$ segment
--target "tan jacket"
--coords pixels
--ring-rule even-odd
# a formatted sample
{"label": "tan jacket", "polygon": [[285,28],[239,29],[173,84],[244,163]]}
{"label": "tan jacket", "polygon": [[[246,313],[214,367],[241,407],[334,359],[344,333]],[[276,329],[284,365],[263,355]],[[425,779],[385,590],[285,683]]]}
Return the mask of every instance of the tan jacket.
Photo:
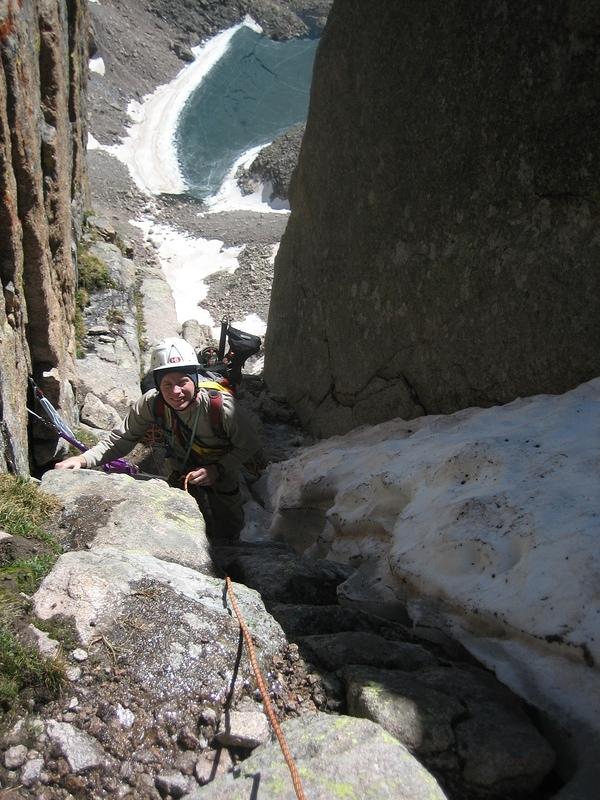
{"label": "tan jacket", "polygon": [[[159,393],[155,388],[147,392],[131,406],[129,412],[119,425],[110,432],[107,437],[83,454],[88,468],[99,466],[109,461],[127,455],[143,437],[149,427],[157,423],[154,413],[155,399]],[[207,463],[221,463],[229,481],[236,480],[240,467],[252,457],[260,447],[260,440],[252,420],[235,402],[233,397],[223,393],[222,424],[231,446],[230,451],[216,458],[207,458]],[[194,403],[186,410],[178,412],[178,416],[189,429],[193,429],[196,414],[195,440],[213,447],[223,446],[223,439],[217,436],[213,430],[209,417],[209,393],[201,387]],[[192,468],[183,463],[187,448],[176,436],[169,436],[169,430],[166,436],[170,443],[172,452],[171,467],[182,471]],[[164,422],[168,424],[166,415]]]}

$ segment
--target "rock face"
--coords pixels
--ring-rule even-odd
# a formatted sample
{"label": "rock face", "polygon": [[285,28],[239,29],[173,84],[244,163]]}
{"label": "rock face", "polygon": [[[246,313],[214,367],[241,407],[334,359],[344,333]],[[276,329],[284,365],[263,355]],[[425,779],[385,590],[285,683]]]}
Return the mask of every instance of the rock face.
{"label": "rock face", "polygon": [[0,304],[0,471],[28,472],[27,417],[25,406],[27,375],[32,373],[49,398],[67,410],[73,400],[69,380],[72,376],[74,349],[73,321],[76,274],[73,243],[77,239],[86,195],[85,172],[85,90],[87,75],[87,4],[69,4],[29,0],[18,2],[0,3],[0,274],[4,302]]}
{"label": "rock face", "polygon": [[86,334],[83,341],[84,350],[83,357],[77,360],[77,396],[82,403],[90,395],[117,412],[117,416],[125,414],[129,407],[140,395],[140,381],[141,363],[138,322],[135,295],[135,266],[131,259],[124,257],[120,249],[111,242],[98,241],[90,246],[89,253],[105,265],[111,285],[93,292],[93,302],[84,311]]}
{"label": "rock face", "polygon": [[[211,560],[204,532],[204,524],[198,513],[197,505],[188,493],[173,490],[162,480],[136,481],[126,475],[107,475],[95,470],[71,471],[49,470],[42,479],[44,491],[57,497],[63,503],[64,524],[76,521],[78,526],[71,536],[65,538],[62,543],[66,549],[119,547],[140,554],[148,555],[168,561],[177,553],[178,563],[212,575]],[[152,528],[157,516],[161,521],[159,527]]]}
{"label": "rock face", "polygon": [[266,376],[271,389],[287,396],[308,426],[320,436],[349,430],[357,424],[504,402],[540,392],[562,392],[600,372],[600,325],[596,311],[600,290],[597,186],[600,170],[595,121],[600,113],[598,19],[590,5],[580,1],[547,5],[483,2],[470,9],[455,1],[433,10],[405,2],[366,4],[355,1],[334,3],[317,53],[308,123],[291,192],[292,214],[277,257],[267,340]]}
{"label": "rock face", "polygon": [[[0,783],[25,798],[76,796],[94,799],[130,795],[141,800],[169,797],[247,797],[250,782],[262,775],[257,798],[291,798],[291,779],[278,745],[274,744],[256,689],[248,649],[242,640],[232,597],[221,576],[228,574],[252,641],[276,715],[283,723],[309,797],[434,798],[456,800],[505,800],[506,796],[542,800],[536,788],[553,764],[554,753],[529,720],[522,704],[489,673],[464,661],[465,652],[454,643],[450,650],[429,631],[336,605],[336,587],[347,581],[352,569],[323,559],[299,557],[283,544],[260,542],[219,547],[207,540],[198,508],[190,496],[159,481],[88,471],[49,470],[42,479],[42,489],[59,500],[63,509],[55,527],[63,552],[31,599],[33,616],[25,640],[65,666],[64,690],[0,730]],[[267,610],[275,599],[274,618]],[[347,712],[364,720],[336,715]]]}
{"label": "rock face", "polygon": [[[284,724],[284,733],[295,758],[307,795],[315,800],[329,800],[333,797],[370,800],[445,800],[446,796],[435,780],[400,743],[369,721],[319,714],[312,717],[306,716]],[[242,764],[238,776],[234,778],[227,776],[219,779],[200,793],[189,796],[209,800],[243,800],[257,783],[257,775],[260,779],[260,792],[254,796],[276,800],[286,800],[295,796],[288,769],[282,757],[278,743],[269,746],[262,748]]]}
{"label": "rock face", "polygon": [[351,666],[344,669],[349,714],[375,721],[419,757],[428,769],[445,775],[447,785],[456,786],[454,796],[464,796],[464,786],[472,796],[504,796],[511,791],[516,796],[531,796],[554,763],[554,754],[548,744],[535,729],[512,695],[490,675],[478,669],[463,667],[435,667],[416,674]]}
{"label": "rock face", "polygon": [[261,183],[271,182],[272,188],[272,198],[288,199],[290,183],[297,163],[305,127],[303,123],[293,127],[277,138],[267,147],[260,151],[257,157],[247,169],[241,169],[237,177],[237,181],[243,194],[249,194],[255,191]]}

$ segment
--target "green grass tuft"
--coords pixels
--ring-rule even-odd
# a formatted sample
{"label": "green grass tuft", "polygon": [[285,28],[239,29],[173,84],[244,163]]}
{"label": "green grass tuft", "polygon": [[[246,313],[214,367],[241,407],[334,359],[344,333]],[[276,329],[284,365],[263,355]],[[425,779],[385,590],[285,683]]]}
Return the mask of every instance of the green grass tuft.
{"label": "green grass tuft", "polygon": [[[5,710],[29,697],[45,701],[58,694],[64,675],[64,669],[60,661],[43,658],[36,649],[23,644],[19,637],[19,631],[23,630],[30,620],[31,603],[26,596],[33,594],[58,557],[60,546],[54,537],[43,528],[58,512],[60,504],[57,499],[41,491],[35,483],[13,475],[1,474],[0,479],[0,528],[16,538],[3,553],[3,564],[0,568],[0,711]],[[24,546],[23,538],[37,541],[39,544]],[[17,556],[20,548],[24,557]]]}
{"label": "green grass tuft", "polygon": [[115,307],[111,307],[108,311],[106,315],[107,322],[112,325],[120,325],[125,323],[125,318],[122,310]]}
{"label": "green grass tuft", "polygon": [[45,620],[36,617],[32,617],[32,624],[40,630],[46,632],[53,639],[60,643],[62,651],[72,651],[81,646],[81,642],[73,618],[58,615]]}
{"label": "green grass tuft", "polygon": [[106,264],[101,259],[90,252],[84,247],[80,245],[78,252],[78,287],[89,292],[109,288],[114,288],[115,284],[111,277],[110,272]]}
{"label": "green grass tuft", "polygon": [[[147,330],[145,323],[143,307],[143,294],[139,285],[137,285],[134,292],[134,297],[136,316],[136,329],[139,346],[142,353],[147,351],[149,348],[149,343],[146,337]],[[145,376],[141,375],[141,379]]]}
{"label": "green grass tuft", "polygon": [[55,540],[40,527],[48,522],[60,507],[59,501],[51,496],[42,492],[35,483],[4,473],[0,478],[0,528],[10,534],[43,541],[49,544],[55,544]]}
{"label": "green grass tuft", "polygon": [[18,696],[23,690],[31,690],[35,696],[45,699],[58,694],[64,679],[64,669],[59,662],[42,657],[35,649],[22,644],[14,633],[5,625],[0,622],[0,705],[7,708]]}
{"label": "green grass tuft", "polygon": [[29,595],[33,594],[37,589],[45,576],[50,570],[56,561],[58,555],[54,554],[45,554],[41,555],[35,555],[25,559],[19,559],[14,561],[7,565],[0,568],[0,575],[8,576],[14,579],[17,585],[18,590]]}
{"label": "green grass tuft", "polygon": [[94,291],[115,287],[107,265],[99,258],[91,253],[82,242],[78,248],[77,262],[78,272],[78,283],[75,295],[75,314],[73,322],[75,333],[76,354],[77,358],[85,358],[84,338],[87,333],[84,315],[84,311],[90,302],[89,294]]}

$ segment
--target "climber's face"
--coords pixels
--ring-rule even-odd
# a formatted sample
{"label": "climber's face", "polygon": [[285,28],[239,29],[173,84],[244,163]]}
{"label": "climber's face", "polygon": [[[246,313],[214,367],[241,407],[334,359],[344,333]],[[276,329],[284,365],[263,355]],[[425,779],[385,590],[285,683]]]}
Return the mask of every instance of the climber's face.
{"label": "climber's face", "polygon": [[181,411],[185,409],[193,402],[195,395],[195,384],[189,376],[183,373],[175,372],[171,372],[166,374],[160,383],[160,391],[166,403],[176,411]]}

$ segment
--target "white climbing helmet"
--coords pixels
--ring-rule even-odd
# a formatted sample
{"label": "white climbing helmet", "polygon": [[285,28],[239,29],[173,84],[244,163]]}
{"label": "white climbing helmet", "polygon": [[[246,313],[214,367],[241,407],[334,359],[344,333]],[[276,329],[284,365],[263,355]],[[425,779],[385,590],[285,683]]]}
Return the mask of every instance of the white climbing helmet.
{"label": "white climbing helmet", "polygon": [[164,340],[154,347],[151,353],[150,368],[153,373],[155,383],[157,387],[163,375],[169,372],[178,371],[189,375],[195,381],[199,367],[199,363],[194,349],[185,339],[173,337]]}

